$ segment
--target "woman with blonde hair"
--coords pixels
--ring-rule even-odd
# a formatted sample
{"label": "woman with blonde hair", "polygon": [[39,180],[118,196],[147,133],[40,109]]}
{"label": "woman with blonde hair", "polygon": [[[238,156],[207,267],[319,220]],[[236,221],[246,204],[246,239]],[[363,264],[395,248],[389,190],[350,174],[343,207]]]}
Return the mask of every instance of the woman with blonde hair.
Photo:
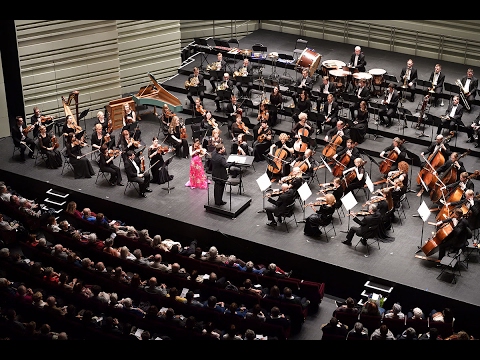
{"label": "woman with blonde hair", "polygon": [[189,149],[188,142],[184,137],[183,139],[181,135],[182,129],[186,126],[180,124],[180,120],[178,116],[173,116],[168,129],[168,140],[172,145],[175,149],[176,156],[182,158],[188,158],[189,153]]}
{"label": "woman with blonde hair", "polygon": [[[305,221],[304,234],[308,236],[320,236],[322,233],[319,227],[327,226],[332,222],[333,218],[333,214],[335,211],[335,204],[336,202],[334,194],[327,194],[323,197],[318,198],[316,202],[308,204],[313,208],[315,213],[310,215]],[[317,205],[318,209],[314,210]]]}

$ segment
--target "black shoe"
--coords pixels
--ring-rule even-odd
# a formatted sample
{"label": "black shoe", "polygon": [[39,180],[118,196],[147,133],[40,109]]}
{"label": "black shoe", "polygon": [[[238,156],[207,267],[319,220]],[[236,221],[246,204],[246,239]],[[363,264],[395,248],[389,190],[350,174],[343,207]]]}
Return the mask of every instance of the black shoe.
{"label": "black shoe", "polygon": [[277,218],[278,223],[282,223],[283,219],[282,221],[282,218]]}
{"label": "black shoe", "polygon": [[321,132],[319,128],[316,132],[316,135],[319,135]]}
{"label": "black shoe", "polygon": [[437,268],[441,268],[442,266],[442,264],[438,263],[436,265]]}
{"label": "black shoe", "polygon": [[215,112],[219,112],[223,111],[219,108],[215,109]]}
{"label": "black shoe", "polygon": [[475,148],[479,147],[479,145],[480,144],[476,143],[474,145]]}
{"label": "black shoe", "polygon": [[343,305],[343,302],[337,301],[335,299],[335,303],[337,307],[339,307]]}
{"label": "black shoe", "polygon": [[290,270],[287,274],[286,272],[286,277],[290,278],[293,272],[293,270]]}
{"label": "black shoe", "polygon": [[171,175],[169,177],[171,181],[174,177],[174,175]]}
{"label": "black shoe", "polygon": [[149,188],[145,189],[145,192],[151,192],[153,191]]}
{"label": "black shoe", "polygon": [[148,196],[144,193],[142,193],[141,192],[140,197],[142,197],[146,198]]}
{"label": "black shoe", "polygon": [[32,153],[27,156],[30,157],[28,158],[35,159],[35,155],[34,157],[33,153]]}
{"label": "black shoe", "polygon": [[391,126],[391,124],[386,124],[385,126],[386,128],[390,128]]}
{"label": "black shoe", "polygon": [[27,161],[26,160],[26,158],[24,157],[20,157],[20,161],[23,162]]}
{"label": "black shoe", "polygon": [[361,239],[360,242],[365,246],[367,246],[367,242],[366,239]]}
{"label": "black shoe", "polygon": [[228,202],[224,201],[219,202],[221,203],[216,203],[217,206],[221,206],[226,204]]}
{"label": "black shoe", "polygon": [[277,222],[273,221],[269,222],[268,221],[267,225],[272,227],[276,227],[277,226]]}
{"label": "black shoe", "polygon": [[123,186],[125,185],[121,182],[120,182],[115,185],[119,186]]}
{"label": "black shoe", "polygon": [[352,245],[352,242],[347,240],[346,240],[342,242],[344,244],[350,246]]}
{"label": "black shoe", "polygon": [[117,184],[115,182],[109,181],[109,183],[111,186],[115,186]]}
{"label": "black shoe", "polygon": [[465,141],[468,143],[470,143],[474,141],[474,139],[472,138],[470,138]]}

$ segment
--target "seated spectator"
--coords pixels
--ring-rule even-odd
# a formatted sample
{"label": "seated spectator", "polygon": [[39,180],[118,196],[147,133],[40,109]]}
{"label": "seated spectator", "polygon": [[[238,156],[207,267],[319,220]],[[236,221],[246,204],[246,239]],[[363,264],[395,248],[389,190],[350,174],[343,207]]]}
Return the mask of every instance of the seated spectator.
{"label": "seated spectator", "polygon": [[189,290],[186,294],[185,298],[187,299],[186,303],[188,305],[196,306],[200,307],[204,305],[199,301],[195,299],[195,293],[191,290]]}
{"label": "seated spectator", "polygon": [[69,249],[65,248],[64,248],[62,244],[55,244],[51,253],[52,256],[59,258],[62,260],[66,260],[68,255]]}
{"label": "seated spectator", "polygon": [[124,271],[123,271],[121,266],[117,266],[112,272],[111,277],[111,279],[119,283],[125,284],[129,284],[130,283],[130,279]]}
{"label": "seated spectator", "polygon": [[50,254],[52,249],[50,247],[48,244],[46,239],[44,238],[39,238],[36,247],[36,249],[42,252]]}
{"label": "seated spectator", "polygon": [[202,334],[206,339],[211,340],[220,340],[223,334],[220,330],[215,327],[213,321],[209,321],[205,323],[204,328],[202,331]]}
{"label": "seated spectator", "polygon": [[425,333],[419,336],[419,340],[443,340],[441,336],[438,331],[438,329],[434,327],[430,327],[428,332]]}
{"label": "seated spectator", "polygon": [[276,277],[279,278],[290,277],[293,271],[292,270],[289,272],[288,273],[283,270],[274,263],[270,263],[266,271],[263,272],[263,275],[266,276]]}
{"label": "seated spectator", "polygon": [[245,263],[245,266],[241,266],[240,264],[236,263],[234,265],[237,269],[244,272],[251,273],[255,274],[262,275],[266,269],[264,268],[258,269],[254,267],[254,263],[251,261],[249,261]]}
{"label": "seated spectator", "polygon": [[120,254],[120,258],[125,260],[129,260],[131,261],[136,260],[136,258],[130,251],[127,246],[123,246],[119,248]]}
{"label": "seated spectator", "polygon": [[171,271],[171,265],[162,263],[162,258],[161,254],[158,254],[158,253],[154,255],[153,260],[153,261],[149,266],[154,269],[157,269],[163,272],[167,272]]}
{"label": "seated spectator", "polygon": [[86,257],[82,259],[81,258],[81,263],[82,269],[91,271],[95,271],[95,264],[90,258]]}
{"label": "seated spectator", "polygon": [[265,298],[271,299],[275,300],[280,301],[283,297],[281,293],[280,289],[277,285],[273,285],[270,289],[269,293],[265,295]]}
{"label": "seated spectator", "polygon": [[143,229],[139,231],[138,236],[139,234],[138,239],[139,243],[146,244],[144,245],[152,246],[153,244],[153,239],[150,237],[148,229]]}
{"label": "seated spectator", "polygon": [[132,299],[128,297],[121,299],[118,303],[117,307],[122,308],[127,312],[131,313],[139,317],[143,318],[145,314],[145,311],[138,307],[134,306]]}
{"label": "seated spectator", "polygon": [[55,216],[52,215],[48,217],[47,222],[47,227],[50,231],[54,232],[58,232],[61,230],[58,224]]}
{"label": "seated spectator", "polygon": [[186,279],[191,275],[183,268],[181,268],[180,264],[175,262],[176,263],[171,264],[171,274],[178,277]]}
{"label": "seated spectator", "polygon": [[243,339],[246,340],[257,340],[256,333],[251,329],[247,329],[245,332]]}
{"label": "seated spectator", "polygon": [[93,213],[90,208],[87,207],[83,209],[82,214],[82,219],[87,221],[91,223],[95,222],[96,220],[96,213]]}
{"label": "seated spectator", "polygon": [[437,311],[434,308],[430,313],[430,321],[438,321],[448,323],[453,323],[454,321],[453,313],[452,313],[451,309],[446,307],[441,312]]}
{"label": "seated spectator", "polygon": [[262,309],[260,304],[256,304],[248,311],[247,312],[245,318],[248,319],[252,319],[256,320],[260,322],[264,322],[266,321],[266,317],[263,310]]}
{"label": "seated spectator", "polygon": [[238,332],[236,327],[235,324],[231,324],[221,338],[221,340],[243,340],[242,337],[239,332]]}
{"label": "seated spectator", "polygon": [[281,297],[283,301],[290,303],[298,304],[302,306],[302,308],[307,308],[310,304],[310,300],[306,299],[306,297],[301,297],[297,295],[293,294],[292,289],[288,287],[283,288],[283,293]]}
{"label": "seated spectator", "polygon": [[32,303],[34,307],[39,308],[43,308],[46,304],[47,303],[43,300],[43,296],[42,292],[38,291],[36,291],[32,296]]}
{"label": "seated spectator", "polygon": [[379,327],[380,328],[375,329],[370,338],[370,340],[396,340],[396,339],[392,332],[388,329],[387,325],[383,324]]}
{"label": "seated spectator", "polygon": [[67,220],[62,220],[59,224],[60,231],[59,232],[59,233],[68,237],[72,237],[76,230],[73,226],[71,226]]}
{"label": "seated spectator", "polygon": [[334,317],[337,312],[357,313],[357,315],[360,311],[359,307],[356,306],[355,301],[353,298],[349,297],[345,300],[345,304],[339,304],[337,303],[338,306],[334,311],[333,313]]}
{"label": "seated spectator", "polygon": [[424,320],[425,318],[423,311],[420,308],[416,307],[412,310],[414,311],[409,311],[407,314],[408,319],[411,319]]}
{"label": "seated spectator", "polygon": [[261,287],[254,287],[251,279],[248,278],[244,280],[243,285],[239,287],[239,291],[252,294],[262,298],[267,294],[269,293],[268,289],[260,286]]}
{"label": "seated spectator", "polygon": [[218,254],[218,251],[216,247],[212,245],[206,255],[201,258],[201,260],[217,263],[225,263],[227,260],[227,256],[226,256],[222,254]]}
{"label": "seated spectator", "polygon": [[472,336],[469,336],[467,332],[462,330],[455,333],[454,333],[443,340],[474,340],[476,339]]}
{"label": "seated spectator", "polygon": [[225,288],[226,284],[226,278],[223,276],[219,278],[218,278],[216,273],[215,272],[211,272],[208,277],[208,278],[203,279],[203,284],[215,287],[222,288],[222,289]]}
{"label": "seated spectator", "polygon": [[134,289],[143,289],[147,282],[148,281],[143,281],[138,273],[134,273],[131,278],[130,282],[130,286]]}
{"label": "seated spectator", "polygon": [[357,321],[354,325],[353,329],[350,330],[347,334],[346,339],[349,340],[367,340],[369,339],[368,334],[368,329],[364,327],[362,323]]}
{"label": "seated spectator", "polygon": [[172,247],[175,246],[180,246],[181,248],[181,243],[177,241],[174,241],[170,239],[164,239],[163,241],[162,239],[157,247],[161,250],[167,252],[171,252]]}
{"label": "seated spectator", "polygon": [[114,241],[114,239],[110,237],[106,239],[104,243],[105,245],[103,249],[103,253],[104,252],[111,255],[115,257],[120,257],[120,252],[116,249],[113,247]]}
{"label": "seated spectator", "polygon": [[348,332],[348,330],[346,326],[339,322],[337,318],[332,316],[329,322],[329,323],[324,324],[321,326],[322,332],[327,334],[336,335],[346,336]]}
{"label": "seated spectator", "polygon": [[397,336],[397,340],[418,340],[418,337],[414,328],[410,327],[407,328],[407,329],[402,332],[402,334],[400,334]]}
{"label": "seated spectator", "polygon": [[224,302],[217,302],[217,298],[213,295],[212,295],[204,302],[203,306],[206,308],[208,308],[219,312],[223,314],[225,311],[225,306]]}
{"label": "seated spectator", "polygon": [[93,224],[102,228],[113,231],[114,230],[110,225],[108,221],[108,220],[103,213],[100,212],[96,214],[95,221],[93,221]]}
{"label": "seated spectator", "polygon": [[194,253],[190,254],[189,257],[193,259],[197,259],[199,260],[204,256],[203,251],[201,247],[197,246],[198,247],[195,247]]}
{"label": "seated spectator", "polygon": [[22,284],[17,287],[17,290],[15,296],[15,301],[20,304],[31,304],[33,300],[33,291],[31,288],[27,288],[24,284]]}
{"label": "seated spectator", "polygon": [[229,255],[227,260],[224,264],[225,266],[230,267],[241,266],[245,266],[246,264],[243,260],[239,259],[234,255]]}
{"label": "seated spectator", "polygon": [[10,222],[6,220],[5,219],[4,215],[0,213],[0,230],[9,231],[14,231],[20,227],[20,223],[16,222]]}
{"label": "seated spectator", "polygon": [[374,301],[369,299],[369,300],[365,302],[361,310],[361,314],[363,314],[373,316],[380,316],[383,314],[384,310],[383,308],[379,308],[378,304]]}
{"label": "seated spectator", "polygon": [[266,323],[268,323],[282,326],[285,329],[289,328],[291,324],[289,319],[285,314],[281,313],[280,309],[276,306],[275,306],[270,310],[270,314],[266,317]]}
{"label": "seated spectator", "polygon": [[405,317],[404,313],[401,311],[402,309],[400,304],[398,303],[394,303],[392,307],[393,308],[389,310],[384,313],[384,317],[387,318],[400,319],[404,319]]}
{"label": "seated spectator", "polygon": [[100,261],[95,264],[95,271],[102,274],[107,274],[108,272],[106,268],[106,267],[103,262]]}
{"label": "seated spectator", "polygon": [[185,319],[183,315],[179,315],[175,314],[173,308],[168,308],[164,311],[160,310],[159,316],[159,320],[163,321],[168,324],[172,325],[176,327],[182,327],[182,329],[185,325]]}
{"label": "seated spectator", "polygon": [[1,200],[2,200],[6,202],[10,202],[10,198],[12,194],[8,189],[6,185],[5,184],[1,184],[0,187],[0,196]]}
{"label": "seated spectator", "polygon": [[72,201],[67,204],[65,211],[66,212],[76,217],[77,218],[82,219],[83,215],[77,208],[77,206],[76,202]]}
{"label": "seated spectator", "polygon": [[53,284],[57,284],[59,280],[59,275],[57,272],[56,273],[52,267],[46,267],[44,270],[44,275],[43,280],[48,283]]}
{"label": "seated spectator", "polygon": [[158,285],[158,283],[156,277],[151,277],[148,281],[146,286],[144,287],[144,291],[150,294],[165,296],[167,295],[167,288],[165,284]]}
{"label": "seated spectator", "polygon": [[141,249],[138,249],[138,248],[133,251],[133,255],[135,258],[134,262],[140,265],[148,266],[153,263],[152,262],[151,259],[153,259],[153,255],[152,255],[148,257],[143,257],[143,255]]}
{"label": "seated spectator", "polygon": [[172,286],[168,291],[166,297],[177,302],[183,303],[184,305],[187,301],[186,298],[182,297],[176,287]]}
{"label": "seated spectator", "polygon": [[47,315],[57,316],[61,316],[65,315],[66,311],[66,306],[60,307],[57,306],[57,300],[55,296],[48,296],[46,300],[46,305],[44,306],[44,310]]}
{"label": "seated spectator", "polygon": [[69,275],[65,272],[62,271],[60,274],[58,283],[59,287],[68,292],[72,292],[77,279],[75,278],[71,280],[69,279]]}
{"label": "seated spectator", "polygon": [[235,315],[245,319],[247,311],[247,310],[245,306],[240,306],[240,308],[236,302],[231,302],[229,306],[227,308],[225,312],[226,315]]}

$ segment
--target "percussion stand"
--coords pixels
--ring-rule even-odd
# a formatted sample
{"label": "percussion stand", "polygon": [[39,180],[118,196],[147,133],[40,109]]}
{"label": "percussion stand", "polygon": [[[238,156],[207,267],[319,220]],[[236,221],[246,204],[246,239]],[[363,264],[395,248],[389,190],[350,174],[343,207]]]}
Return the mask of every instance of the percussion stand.
{"label": "percussion stand", "polygon": [[[400,107],[401,111],[399,111],[399,118],[398,129],[399,133],[401,128],[402,130],[402,135],[404,135],[405,128],[407,128],[408,127],[406,119],[406,111],[404,107],[402,102],[400,102]],[[403,126],[400,120],[403,118]]]}
{"label": "percussion stand", "polygon": [[203,67],[204,62],[208,64],[207,54],[206,56],[205,52],[199,52],[200,55],[201,53],[201,63],[199,67],[199,70],[203,71],[204,69],[204,65]]}
{"label": "percussion stand", "polygon": [[370,104],[374,110],[374,118],[377,124],[376,125],[376,132],[375,132],[373,140],[375,141],[378,138],[384,137],[383,136],[378,134],[378,129],[380,121],[379,118],[379,103],[375,102],[370,102]]}
{"label": "percussion stand", "polygon": [[273,80],[277,80],[280,76],[276,71],[277,66],[277,62],[278,58],[279,57],[273,56],[269,58],[271,58],[272,66],[272,72],[269,76],[269,79]]}

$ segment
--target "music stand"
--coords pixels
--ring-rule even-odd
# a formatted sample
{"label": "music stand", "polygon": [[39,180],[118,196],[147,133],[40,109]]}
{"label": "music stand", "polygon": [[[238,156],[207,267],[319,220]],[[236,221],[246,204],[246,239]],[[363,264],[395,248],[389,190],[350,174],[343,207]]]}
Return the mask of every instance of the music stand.
{"label": "music stand", "polygon": [[[162,166],[161,170],[163,171],[166,167],[168,174],[168,165],[172,162],[175,155],[173,155],[168,159],[166,160]],[[170,187],[169,183],[170,181],[170,176],[168,176],[167,179],[167,187],[163,187],[162,189],[167,190],[169,194],[170,192],[170,190],[172,190],[176,187]]]}
{"label": "music stand", "polygon": [[[243,87],[244,85],[247,86],[247,90],[248,88],[248,84],[251,83],[253,84],[253,75],[249,75],[245,76],[237,76],[235,79],[241,83],[240,86]],[[245,94],[240,98],[243,99],[247,99],[248,97],[248,93],[246,92],[242,93]]]}
{"label": "music stand", "polygon": [[356,201],[355,197],[351,191],[349,192],[341,198],[342,203],[344,207],[348,210],[348,224],[347,231],[340,231],[349,233],[348,232],[350,228],[350,216],[351,210],[357,203],[357,199]]}
{"label": "music stand", "polygon": [[191,91],[192,96],[199,96],[199,93],[203,91],[204,93],[206,89],[206,86],[204,85],[198,85],[196,86],[192,86],[189,88]]}
{"label": "music stand", "polygon": [[383,105],[379,102],[373,101],[371,101],[368,103],[370,106],[374,111],[374,119],[376,123],[376,129],[373,140],[375,140],[380,137],[380,138],[384,136],[378,134],[378,129],[380,121],[379,116],[379,112]]}
{"label": "music stand", "polygon": [[[91,109],[86,109],[82,111],[77,120],[77,123],[79,123],[83,118],[84,122],[84,129],[86,129],[86,117],[90,110]],[[88,135],[86,135],[85,138],[88,139]]]}
{"label": "music stand", "polygon": [[417,210],[418,213],[422,219],[422,229],[420,241],[420,245],[417,250],[416,253],[422,251],[424,227],[425,222],[427,221],[431,213],[430,209],[428,207],[425,202],[423,200],[420,206]]}
{"label": "music stand", "polygon": [[303,211],[303,220],[297,222],[300,223],[304,223],[306,222],[305,215],[305,205],[306,201],[312,194],[311,190],[308,184],[309,183],[304,182],[298,189],[297,191],[303,203],[303,207],[302,205]]}
{"label": "music stand", "polygon": [[286,65],[284,67],[284,72],[282,75],[283,78],[287,79],[287,78],[291,80],[293,82],[294,80],[292,76],[288,73],[287,72],[287,66],[292,63],[294,59],[292,55],[291,55],[280,53],[279,52],[278,57],[279,55],[278,60]]}
{"label": "music stand", "polygon": [[[259,77],[263,71],[263,66],[259,65],[261,64],[261,59],[263,58],[263,54],[267,52],[267,47],[262,45],[254,45],[253,44],[252,49],[251,59],[258,59],[258,63],[257,66],[258,72]],[[258,51],[258,55],[260,56],[255,56]]]}
{"label": "music stand", "polygon": [[256,181],[260,189],[263,193],[262,202],[262,210],[261,210],[256,213],[265,213],[265,202],[266,192],[271,186],[271,182],[269,178],[267,173],[265,173],[259,177]]}
{"label": "music stand", "polygon": [[[209,70],[209,73],[211,77],[213,76],[217,79],[216,81],[222,80],[223,78],[224,71],[220,70]],[[215,87],[218,87],[218,83],[217,86]]]}

